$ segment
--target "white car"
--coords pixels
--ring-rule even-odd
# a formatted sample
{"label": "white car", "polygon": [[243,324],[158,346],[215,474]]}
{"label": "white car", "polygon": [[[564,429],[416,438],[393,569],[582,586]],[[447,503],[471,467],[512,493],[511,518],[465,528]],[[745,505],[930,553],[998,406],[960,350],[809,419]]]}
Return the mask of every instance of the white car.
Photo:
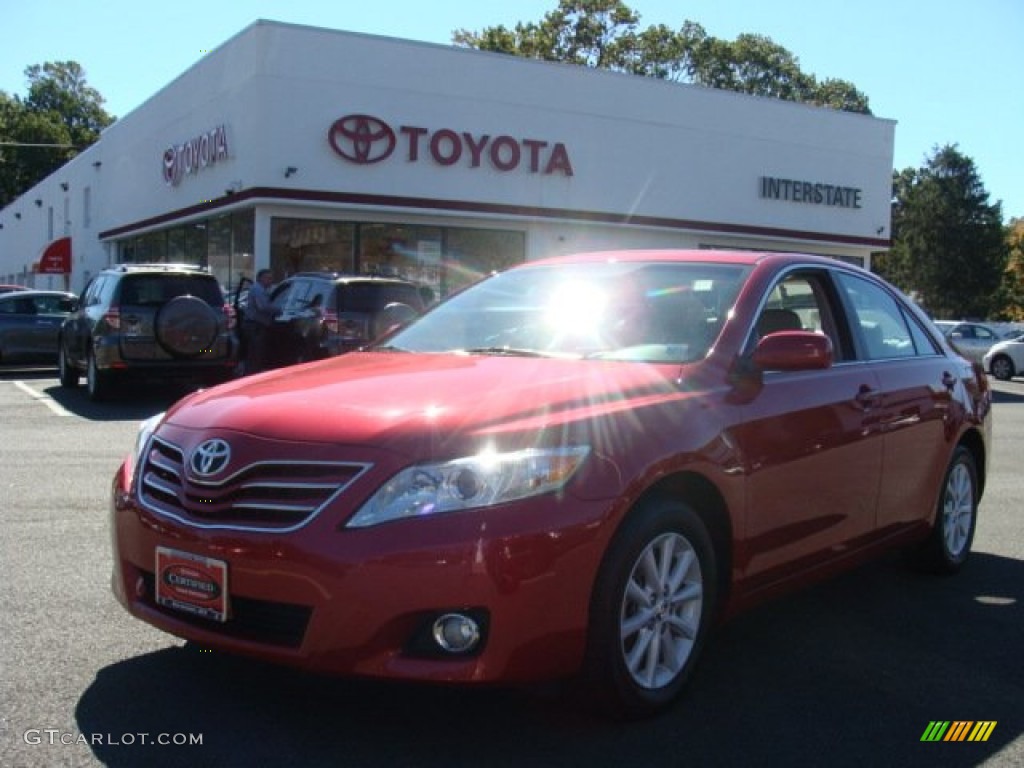
{"label": "white car", "polygon": [[1007,381],[1018,375],[1024,375],[1024,333],[1014,338],[995,343],[984,356],[982,363],[985,370],[997,379],[1003,381]]}

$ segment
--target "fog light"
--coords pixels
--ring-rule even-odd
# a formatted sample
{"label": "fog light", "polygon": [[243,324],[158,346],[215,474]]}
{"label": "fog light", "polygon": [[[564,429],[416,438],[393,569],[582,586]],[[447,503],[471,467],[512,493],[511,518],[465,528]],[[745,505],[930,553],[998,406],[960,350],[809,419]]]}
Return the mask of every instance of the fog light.
{"label": "fog light", "polygon": [[471,651],[480,641],[480,627],[474,619],[466,615],[450,613],[441,616],[434,621],[432,629],[434,640],[440,648],[450,653],[460,654]]}

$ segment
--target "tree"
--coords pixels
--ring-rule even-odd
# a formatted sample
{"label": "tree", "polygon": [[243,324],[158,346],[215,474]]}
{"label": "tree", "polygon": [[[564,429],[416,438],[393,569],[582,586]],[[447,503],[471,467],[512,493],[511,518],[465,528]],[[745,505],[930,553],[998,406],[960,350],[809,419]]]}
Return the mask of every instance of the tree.
{"label": "tree", "polygon": [[54,171],[99,138],[100,132],[115,120],[102,107],[104,99],[96,90],[87,85],[82,67],[73,60],[30,66],[24,71],[30,87],[24,99],[0,91],[0,206],[6,205],[27,189]]}
{"label": "tree", "polygon": [[1008,251],[1003,229],[1000,203],[991,204],[972,159],[959,152],[955,144],[936,148],[924,167],[894,173],[892,222],[893,244],[891,251],[876,262],[876,270],[906,291],[919,297],[922,303],[934,316],[955,318],[986,317],[999,311],[999,292],[1007,265]]}
{"label": "tree", "polygon": [[996,319],[1015,321],[1024,321],[1024,219],[1018,218],[1012,218],[1006,230],[1008,254],[1007,264],[1000,292],[1000,311]]}
{"label": "tree", "polygon": [[477,32],[455,30],[452,41],[457,45],[524,57],[606,69],[799,102],[841,110],[870,114],[867,97],[846,80],[827,79],[822,82],[801,70],[796,56],[763,35],[741,34],[733,42],[709,36],[701,25],[687,20],[677,32],[662,24],[639,29],[640,15],[619,0],[560,0],[556,9],[547,13],[539,23],[517,23],[513,30],[500,25]]}

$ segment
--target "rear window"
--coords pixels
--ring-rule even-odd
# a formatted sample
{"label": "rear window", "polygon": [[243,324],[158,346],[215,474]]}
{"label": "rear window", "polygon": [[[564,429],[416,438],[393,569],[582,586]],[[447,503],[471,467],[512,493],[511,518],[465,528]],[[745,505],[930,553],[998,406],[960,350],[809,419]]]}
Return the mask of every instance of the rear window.
{"label": "rear window", "polygon": [[120,304],[136,306],[160,306],[179,296],[189,295],[201,298],[213,307],[220,307],[224,301],[219,285],[215,279],[209,276],[192,275],[157,274],[155,275],[129,275],[123,280],[120,295]]}
{"label": "rear window", "polygon": [[406,304],[418,310],[422,308],[422,301],[418,290],[415,286],[396,283],[367,283],[353,282],[339,286],[339,310],[347,312],[377,312],[392,302]]}

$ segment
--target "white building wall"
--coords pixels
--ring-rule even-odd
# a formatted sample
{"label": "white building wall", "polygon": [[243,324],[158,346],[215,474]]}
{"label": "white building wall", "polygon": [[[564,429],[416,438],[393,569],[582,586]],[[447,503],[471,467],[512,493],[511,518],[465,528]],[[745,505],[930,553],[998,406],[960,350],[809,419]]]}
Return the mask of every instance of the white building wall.
{"label": "white building wall", "polygon": [[[369,220],[389,215],[435,223],[466,221],[527,230],[528,256],[594,247],[733,245],[861,256],[883,248],[888,239],[894,121],[654,80],[449,47],[259,21],[212,52],[104,132],[101,141],[0,212],[0,279],[26,272],[50,238],[44,214],[53,207],[55,236],[68,232],[73,238],[75,289],[111,259],[110,247],[102,239],[215,214],[239,203],[224,192],[263,189],[267,193],[244,204],[282,205],[278,189],[323,199],[283,202],[317,216]],[[412,162],[402,138],[390,159],[371,165],[351,164],[333,151],[326,137],[333,121],[350,114],[372,115],[398,131],[402,125],[482,136],[543,140],[542,165],[556,142],[564,145],[573,174],[530,172],[525,161],[514,171],[499,171],[486,159],[472,168],[468,148],[458,163],[439,166],[421,140],[418,161]],[[168,186],[161,173],[163,151],[223,124],[227,131],[230,157]],[[759,197],[761,176],[852,187],[862,191],[859,209]],[[372,195],[381,198],[375,206],[332,201],[329,195]],[[257,259],[267,233],[257,233]],[[614,226],[628,217],[634,226]]]}

